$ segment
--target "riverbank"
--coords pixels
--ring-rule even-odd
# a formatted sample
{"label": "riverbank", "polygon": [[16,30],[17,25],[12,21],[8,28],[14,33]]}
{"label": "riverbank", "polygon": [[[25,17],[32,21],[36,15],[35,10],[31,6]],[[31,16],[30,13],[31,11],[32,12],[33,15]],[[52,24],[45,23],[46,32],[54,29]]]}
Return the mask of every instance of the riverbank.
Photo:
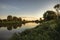
{"label": "riverbank", "polygon": [[10,40],[60,40],[60,26],[59,28],[60,22],[56,20],[49,20],[51,21],[46,21],[34,28],[29,30],[25,30],[24,32],[16,34],[17,33],[14,34]]}

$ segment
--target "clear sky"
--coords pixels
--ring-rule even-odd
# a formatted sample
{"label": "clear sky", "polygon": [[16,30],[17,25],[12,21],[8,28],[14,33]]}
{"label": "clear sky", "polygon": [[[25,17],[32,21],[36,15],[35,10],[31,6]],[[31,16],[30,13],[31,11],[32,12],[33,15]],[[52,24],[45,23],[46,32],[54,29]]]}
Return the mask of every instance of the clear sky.
{"label": "clear sky", "polygon": [[59,4],[60,0],[0,0],[0,18],[5,18],[9,15],[20,17],[42,17],[43,13],[48,10],[53,10],[51,9],[55,6],[53,5],[60,4],[60,2]]}

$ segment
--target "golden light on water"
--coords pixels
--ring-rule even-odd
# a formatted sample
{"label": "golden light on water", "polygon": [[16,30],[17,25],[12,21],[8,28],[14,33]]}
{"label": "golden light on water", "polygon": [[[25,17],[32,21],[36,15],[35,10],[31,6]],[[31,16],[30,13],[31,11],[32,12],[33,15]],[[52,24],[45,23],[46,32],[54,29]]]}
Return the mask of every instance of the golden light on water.
{"label": "golden light on water", "polygon": [[23,21],[24,19],[28,21],[31,20],[38,20],[38,18],[34,17],[22,17]]}
{"label": "golden light on water", "polygon": [[37,27],[35,26],[39,24],[36,23],[28,23],[24,25],[21,26],[24,28],[32,28]]}

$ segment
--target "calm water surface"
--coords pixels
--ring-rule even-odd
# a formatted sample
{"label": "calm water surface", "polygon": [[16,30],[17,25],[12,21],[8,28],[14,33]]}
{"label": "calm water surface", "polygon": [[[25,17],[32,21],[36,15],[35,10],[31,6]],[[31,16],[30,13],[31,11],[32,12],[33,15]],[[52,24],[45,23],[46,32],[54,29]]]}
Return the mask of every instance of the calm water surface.
{"label": "calm water surface", "polygon": [[27,29],[30,29],[35,27],[40,24],[34,23],[25,23],[27,24],[22,24],[19,26],[15,27],[11,27],[12,29],[13,30],[8,30],[8,28],[6,27],[0,27],[0,40],[8,40],[8,38],[9,38],[15,33],[21,32]]}

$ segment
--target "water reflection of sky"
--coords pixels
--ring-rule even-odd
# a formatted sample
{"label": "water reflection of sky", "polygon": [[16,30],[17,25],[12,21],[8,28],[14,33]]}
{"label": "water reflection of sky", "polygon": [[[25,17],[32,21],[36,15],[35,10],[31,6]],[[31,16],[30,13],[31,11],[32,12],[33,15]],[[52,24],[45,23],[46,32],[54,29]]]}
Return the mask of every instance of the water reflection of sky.
{"label": "water reflection of sky", "polygon": [[23,26],[23,23],[21,27],[17,27],[17,29],[7,30],[7,27],[1,27],[0,30],[0,39],[6,38],[5,39],[7,40],[7,38],[11,37],[13,33],[16,33],[24,31],[24,30],[33,28],[37,26],[39,24],[33,23],[28,23],[24,25]]}

